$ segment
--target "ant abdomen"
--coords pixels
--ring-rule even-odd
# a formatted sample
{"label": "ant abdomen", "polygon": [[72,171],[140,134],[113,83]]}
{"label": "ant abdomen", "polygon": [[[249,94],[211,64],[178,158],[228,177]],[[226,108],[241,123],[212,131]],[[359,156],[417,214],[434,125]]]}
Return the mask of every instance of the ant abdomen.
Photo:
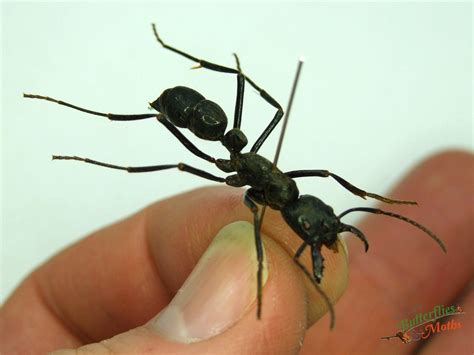
{"label": "ant abdomen", "polygon": [[169,121],[178,127],[190,129],[198,138],[212,141],[221,140],[224,135],[227,125],[227,118],[225,113],[219,105],[207,99],[202,95],[196,91],[190,88],[182,86],[178,86],[173,88],[165,90],[154,102],[149,105],[153,108],[166,115]]}
{"label": "ant abdomen", "polygon": [[205,97],[193,89],[181,86],[178,86],[173,88],[167,89],[152,103],[150,104],[152,108],[168,116],[168,118],[175,126],[183,128],[188,128],[189,119],[188,118],[189,110],[192,110],[196,104],[205,99]]}

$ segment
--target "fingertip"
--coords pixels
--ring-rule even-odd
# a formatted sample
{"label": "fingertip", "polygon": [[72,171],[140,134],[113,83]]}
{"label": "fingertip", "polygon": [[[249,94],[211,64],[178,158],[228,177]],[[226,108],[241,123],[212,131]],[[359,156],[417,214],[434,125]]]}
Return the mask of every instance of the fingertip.
{"label": "fingertip", "polygon": [[473,163],[474,154],[468,150],[456,149],[449,149],[447,150],[439,151],[434,153],[426,158],[420,165],[427,163],[439,163],[464,160],[471,160]]}
{"label": "fingertip", "polygon": [[[328,313],[327,319],[322,320],[327,330],[331,325],[331,316],[328,308],[334,305],[344,293],[348,283],[348,249],[344,238],[340,235],[335,245],[331,248],[322,247],[321,251],[324,258],[324,273],[321,282],[318,287],[325,293],[330,302],[330,305],[316,288],[313,281],[309,279],[293,260],[296,251],[303,241],[293,232],[282,218],[278,211],[268,210],[262,229],[285,253],[285,257],[290,261],[289,268],[293,270],[294,276],[304,287],[304,299],[307,305],[307,315],[306,324],[308,328]],[[307,250],[302,253],[299,260],[308,272],[312,274],[313,267],[312,266],[311,253]]]}
{"label": "fingertip", "polygon": [[398,221],[386,221],[376,215],[367,216],[361,223],[360,229],[371,239],[371,255],[365,255],[354,245],[351,256],[351,286],[339,305],[344,322],[336,326],[335,332],[328,336],[320,333],[322,329],[318,323],[307,336],[306,349],[310,354],[315,345],[326,344],[335,353],[346,353],[354,350],[354,346],[377,353],[383,353],[387,348],[377,337],[357,338],[355,342],[346,344],[336,341],[352,331],[355,324],[369,332],[380,332],[380,326],[392,328],[399,319],[400,309],[406,317],[420,304],[431,305],[442,304],[454,299],[457,293],[472,277],[472,253],[470,248],[472,231],[470,224],[472,219],[473,169],[474,155],[465,151],[451,150],[434,154],[423,161],[407,174],[390,195],[414,199],[420,202],[420,206],[391,206],[389,210],[408,216],[436,233],[446,244],[449,249],[447,255],[441,255],[439,248],[446,249],[429,239],[418,229],[409,224]]}
{"label": "fingertip", "polygon": [[[181,343],[191,343],[204,340],[215,336],[225,331],[238,322],[255,302],[257,291],[257,274],[260,270],[255,245],[254,228],[249,222],[239,221],[224,226],[217,234],[171,302],[153,319],[149,322],[149,326],[166,338]],[[265,250],[262,245],[262,288],[268,279],[268,268]]]}
{"label": "fingertip", "polygon": [[444,191],[451,191],[459,186],[463,186],[472,182],[474,171],[474,154],[468,151],[460,150],[448,150],[435,153],[421,161],[401,182],[394,192],[394,194],[402,193],[403,194],[410,194],[410,197],[414,197],[419,203],[419,207],[426,207],[430,201],[434,199]]}

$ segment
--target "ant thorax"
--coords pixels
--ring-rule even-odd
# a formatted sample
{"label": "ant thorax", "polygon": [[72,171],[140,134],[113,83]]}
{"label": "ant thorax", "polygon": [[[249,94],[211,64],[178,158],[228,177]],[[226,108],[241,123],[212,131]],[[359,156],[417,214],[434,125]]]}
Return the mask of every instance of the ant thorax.
{"label": "ant thorax", "polygon": [[241,154],[235,154],[231,156],[231,163],[241,180],[247,185],[251,186],[254,196],[261,203],[269,206],[274,209],[279,210],[289,203],[297,200],[299,193],[297,186],[294,180],[290,178],[276,167],[272,162],[256,153],[249,152]]}

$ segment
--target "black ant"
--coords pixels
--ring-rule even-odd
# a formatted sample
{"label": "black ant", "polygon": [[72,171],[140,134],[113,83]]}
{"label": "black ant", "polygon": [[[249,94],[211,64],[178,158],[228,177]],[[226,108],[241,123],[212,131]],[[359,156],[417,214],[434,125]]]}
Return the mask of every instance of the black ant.
{"label": "black ant", "polygon": [[[149,105],[159,113],[123,115],[119,114],[103,113],[79,107],[63,101],[41,95],[23,94],[27,98],[46,100],[94,115],[102,116],[115,121],[131,121],[151,118],[155,118],[179,140],[193,154],[213,164],[224,173],[234,173],[224,178],[193,167],[184,163],[134,167],[125,167],[74,156],[53,156],[53,159],[66,160],[76,160],[109,168],[123,170],[132,173],[157,171],[175,168],[203,178],[236,187],[251,186],[244,194],[244,203],[253,214],[258,267],[257,278],[257,318],[261,319],[263,254],[260,234],[263,212],[259,215],[257,204],[280,211],[285,221],[303,241],[295,254],[293,259],[311,281],[327,303],[331,318],[331,329],[334,324],[334,310],[328,297],[321,289],[319,285],[323,276],[324,262],[321,252],[322,245],[335,249],[338,233],[351,232],[363,242],[367,252],[368,241],[362,232],[354,226],[343,223],[340,218],[352,212],[359,211],[384,215],[400,219],[424,231],[446,252],[443,242],[427,228],[404,216],[374,208],[359,207],[350,209],[338,215],[334,213],[333,209],[315,196],[300,194],[294,178],[307,177],[331,177],[352,193],[363,198],[370,197],[386,203],[403,204],[417,204],[413,201],[390,199],[358,188],[339,176],[327,170],[299,170],[284,172],[278,169],[276,165],[283,135],[281,135],[276,157],[273,163],[257,153],[259,149],[283,117],[284,111],[278,102],[246,75],[242,72],[238,56],[234,54],[237,69],[222,66],[201,59],[163,43],[153,23],[152,28],[157,41],[165,48],[197,63],[196,68],[204,68],[214,71],[232,74],[237,76],[237,92],[234,115],[233,128],[226,132],[227,118],[222,108],[193,89],[182,86],[167,89],[154,101]],[[256,89],[262,98],[277,110],[273,118],[247,154],[241,152],[248,142],[244,133],[240,130],[243,104],[244,88],[246,82]],[[180,132],[177,127],[188,129],[201,139],[220,142],[230,153],[230,159],[217,159],[201,151]],[[310,247],[313,267],[312,276],[298,259],[308,245]],[[290,99],[290,107],[297,79],[294,80],[293,93]],[[297,78],[302,67],[299,63]]]}

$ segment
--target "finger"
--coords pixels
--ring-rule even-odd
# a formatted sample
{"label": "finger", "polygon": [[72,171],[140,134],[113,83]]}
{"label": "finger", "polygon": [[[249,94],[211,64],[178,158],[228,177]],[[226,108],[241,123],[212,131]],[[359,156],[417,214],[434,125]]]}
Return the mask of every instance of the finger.
{"label": "finger", "polygon": [[310,353],[315,349],[343,353],[355,350],[371,353],[402,353],[412,351],[414,347],[383,340],[379,337],[396,333],[397,322],[414,315],[421,304],[424,311],[428,311],[438,304],[447,304],[456,297],[474,273],[471,244],[473,179],[473,155],[461,152],[447,152],[433,157],[425,161],[407,176],[394,191],[393,195],[402,198],[413,198],[419,202],[419,207],[389,207],[394,211],[408,216],[432,229],[444,240],[449,253],[443,254],[439,247],[418,230],[408,224],[374,215],[367,217],[360,226],[369,239],[371,248],[367,255],[361,252],[360,245],[351,245],[350,263],[351,273],[350,284],[344,298],[338,304],[336,311],[345,319],[339,321],[335,331],[329,334],[318,324],[309,331],[303,349]]}
{"label": "finger", "polygon": [[[192,194],[177,200],[173,204],[163,203],[155,204],[147,212],[149,242],[151,254],[164,285],[174,294],[183,283],[213,238],[223,226],[237,220],[252,221],[252,216],[247,207],[243,206],[241,190],[225,188],[213,188],[198,194]],[[327,294],[333,304],[338,300],[346,288],[348,271],[347,260],[347,254],[342,242],[338,253],[327,250],[323,251],[323,255],[326,259],[325,272],[328,277],[323,280],[321,286]],[[263,222],[262,231],[277,242],[292,258],[301,241],[282,219],[280,213],[276,211],[268,211]],[[309,308],[308,315],[308,324],[312,324],[328,311],[328,306],[309,281],[304,276],[305,296]],[[160,219],[175,221],[176,209],[188,219],[183,223],[162,223]],[[308,253],[302,256],[301,260],[308,270],[312,270],[310,255]],[[178,237],[169,238],[170,234]]]}
{"label": "finger", "polygon": [[[336,245],[331,250],[327,248],[322,248],[321,252],[324,259],[324,274],[320,286],[323,291],[328,297],[332,305],[335,305],[345,291],[348,281],[348,254],[346,244],[343,239],[339,239]],[[288,255],[293,256],[302,242],[300,238],[292,231],[281,217],[280,212],[272,210],[267,213],[262,229],[285,249]],[[328,306],[313,284],[307,277],[303,277],[305,285],[305,295],[308,305],[308,327],[313,324],[328,312]],[[312,275],[312,269],[311,255],[308,247],[308,250],[302,254],[299,260]],[[328,329],[331,322],[330,313],[322,326]],[[337,318],[337,314],[333,315]]]}
{"label": "finger", "polygon": [[[43,344],[45,350],[61,347],[72,347],[107,338],[145,323],[169,303],[221,226],[240,219],[250,219],[250,213],[241,203],[241,190],[225,188],[208,188],[198,190],[160,202],[123,221],[95,233],[60,253],[28,277],[6,303],[1,312],[1,326],[10,333],[14,332],[17,339],[28,338],[32,344]],[[327,283],[330,296],[336,299],[343,293],[347,272],[344,253],[328,255],[327,275],[332,275]],[[327,308],[311,287],[306,284],[309,308],[308,319],[312,322],[324,313]],[[273,228],[271,221],[277,217],[269,213],[267,230],[282,238],[283,245],[288,246],[285,240],[291,233],[287,227],[281,228],[281,224]],[[177,216],[187,216],[186,220]]]}
{"label": "finger", "polygon": [[[306,319],[306,304],[304,296],[304,287],[291,260],[283,249],[269,239],[264,237],[268,269],[271,270],[265,286],[263,317],[260,321],[256,319],[254,307],[244,306],[249,300],[251,305],[255,303],[255,276],[256,270],[253,226],[245,222],[236,222],[225,227],[217,236],[206,251],[172,302],[155,318],[143,326],[121,334],[102,342],[88,345],[73,351],[58,352],[58,354],[83,353],[145,353],[167,354],[174,353],[184,354],[223,353],[229,354],[272,353],[297,353],[304,335]],[[225,327],[229,317],[233,318],[239,310],[245,312],[232,326],[223,332],[221,327]]]}
{"label": "finger", "polygon": [[471,282],[468,286],[465,293],[453,303],[461,306],[463,310],[468,310],[464,314],[440,320],[440,324],[450,324],[448,330],[441,330],[442,334],[436,333],[440,336],[432,336],[435,334],[431,334],[429,340],[426,344],[421,344],[421,355],[438,353],[443,354],[472,354],[474,349],[474,345],[472,337],[472,329],[474,329],[474,316],[472,312],[474,308],[474,284]]}

